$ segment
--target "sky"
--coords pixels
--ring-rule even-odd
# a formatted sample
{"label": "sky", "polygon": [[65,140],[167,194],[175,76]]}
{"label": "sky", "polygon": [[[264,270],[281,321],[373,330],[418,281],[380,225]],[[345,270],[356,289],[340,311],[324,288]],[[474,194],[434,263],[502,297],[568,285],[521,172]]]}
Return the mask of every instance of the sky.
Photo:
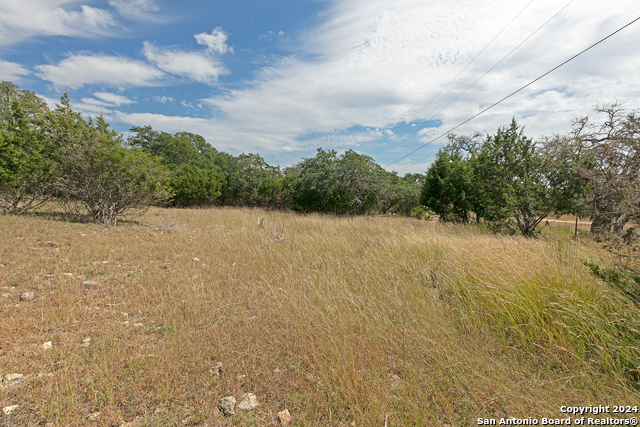
{"label": "sky", "polygon": [[[447,138],[440,138],[408,157],[400,159],[640,16],[640,3],[636,0],[425,0],[182,0],[1,0],[0,5],[0,78],[36,93],[54,107],[61,93],[68,93],[74,109],[93,116],[103,114],[114,129],[126,135],[132,126],[151,125],[155,130],[173,133],[185,131],[201,134],[216,149],[234,154],[259,153],[268,163],[284,167],[314,156],[318,147],[339,151],[354,150],[399,173],[423,173]],[[628,110],[640,107],[640,20],[619,33],[456,130],[457,135],[478,132],[492,134],[515,118],[533,140],[570,131],[572,119],[589,114],[597,103],[621,101]]]}

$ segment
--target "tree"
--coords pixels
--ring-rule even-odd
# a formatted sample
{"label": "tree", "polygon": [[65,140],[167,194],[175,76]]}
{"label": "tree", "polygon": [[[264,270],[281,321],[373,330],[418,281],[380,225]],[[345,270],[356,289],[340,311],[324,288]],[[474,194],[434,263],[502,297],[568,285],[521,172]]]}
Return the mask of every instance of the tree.
{"label": "tree", "polygon": [[41,122],[46,114],[49,110],[45,101],[41,98],[37,96],[32,92],[27,90],[20,90],[17,85],[3,80],[0,84],[0,130],[5,130],[12,125],[15,118],[14,113],[13,104],[16,100],[21,108],[25,119],[30,123],[34,123]]}
{"label": "tree", "polygon": [[0,174],[0,211],[16,214],[26,212],[46,202],[51,196],[52,169],[56,162],[54,150],[46,139],[41,127],[40,113],[32,112],[28,117],[22,108],[20,97],[15,97],[12,102],[10,115],[0,128]]}
{"label": "tree", "polygon": [[536,150],[536,145],[531,139],[524,136],[524,132],[513,119],[509,126],[499,128],[495,136],[488,136],[482,146],[473,153],[470,160],[473,176],[472,188],[474,209],[477,215],[492,223],[495,227],[526,236],[532,236],[536,228],[556,207],[559,200],[553,197],[557,194],[551,186],[550,176],[551,166]]}
{"label": "tree", "polygon": [[197,205],[198,206],[213,204],[222,195],[221,191],[225,183],[225,177],[223,173],[217,170],[202,169],[189,165],[183,165],[176,170],[171,176],[169,183],[172,194],[172,200],[175,205],[180,207]]}
{"label": "tree", "polygon": [[422,189],[420,201],[426,208],[438,215],[441,221],[448,222],[457,222],[468,223],[472,206],[470,196],[472,181],[472,172],[467,159],[463,158],[461,150],[453,145],[449,145],[438,152],[436,159],[430,167],[426,175]]}
{"label": "tree", "polygon": [[601,124],[593,123],[591,117],[587,116],[574,120],[572,133],[564,144],[585,161],[575,164],[574,169],[580,177],[589,182],[587,196],[591,202],[593,219],[591,231],[595,233],[612,230],[620,233],[629,224],[626,232],[629,237],[640,224],[640,113],[636,111],[626,112],[617,102],[594,107],[596,114],[606,116]]}
{"label": "tree", "polygon": [[109,128],[103,117],[85,120],[79,113],[72,111],[68,98],[65,94],[58,108],[49,115],[48,124],[48,135],[57,142],[60,152],[61,161],[56,172],[55,188],[59,196],[65,201],[65,205],[74,213],[81,214],[83,208],[95,222],[116,226],[118,217],[143,211],[152,204],[166,202],[168,195],[165,188],[165,180],[168,172],[158,159],[140,149],[133,148],[129,149],[122,146],[122,138]]}
{"label": "tree", "polygon": [[227,174],[227,185],[223,194],[224,203],[238,205],[250,205],[256,203],[254,197],[262,182],[267,178],[272,178],[274,179],[282,177],[282,173],[279,167],[270,166],[259,154],[240,154],[237,158],[225,153],[217,157],[223,162],[222,170]]}
{"label": "tree", "polygon": [[305,159],[289,170],[294,171],[296,178],[292,185],[292,201],[296,209],[306,212],[324,212],[342,215],[349,214],[363,214],[378,208],[378,198],[381,192],[383,181],[387,173],[371,157],[362,155],[350,150],[339,156],[336,151],[319,148],[315,157]]}

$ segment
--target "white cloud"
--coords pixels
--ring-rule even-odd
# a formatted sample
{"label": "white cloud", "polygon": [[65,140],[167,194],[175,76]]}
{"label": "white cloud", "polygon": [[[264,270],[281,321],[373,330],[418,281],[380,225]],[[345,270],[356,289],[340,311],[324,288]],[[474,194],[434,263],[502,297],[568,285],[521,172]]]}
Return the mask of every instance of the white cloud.
{"label": "white cloud", "polygon": [[28,37],[41,35],[46,36],[58,35],[80,37],[88,37],[108,34],[117,24],[112,16],[108,11],[82,4],[78,9],[76,0],[3,0],[0,4],[0,45],[12,45]]}
{"label": "white cloud", "polygon": [[205,84],[213,84],[218,80],[219,76],[227,73],[228,71],[212,57],[203,53],[185,51],[178,48],[159,48],[148,42],[145,42],[142,51],[147,60],[155,65],[162,70],[175,75],[186,77],[194,81]]}
{"label": "white cloud", "polygon": [[278,31],[277,33],[273,31],[269,31],[265,34],[259,36],[259,39],[264,39],[270,41],[284,37],[284,31]]}
{"label": "white cloud", "polygon": [[30,74],[30,71],[20,64],[0,59],[0,80],[15,82],[20,81],[23,76]]}
{"label": "white cloud", "polygon": [[174,101],[174,98],[166,96],[152,96],[152,100],[163,104]]}
{"label": "white cloud", "polygon": [[92,95],[97,98],[113,106],[127,105],[129,104],[136,103],[136,101],[130,99],[124,96],[112,93],[104,92],[97,92]]}
{"label": "white cloud", "polygon": [[131,20],[147,20],[156,19],[153,13],[158,11],[159,9],[155,0],[109,0],[108,3],[122,16]]}
{"label": "white cloud", "polygon": [[228,46],[226,43],[228,36],[220,27],[213,29],[210,35],[206,32],[193,35],[198,44],[206,46],[208,51],[215,53],[222,53],[233,52],[233,48]]}
{"label": "white cloud", "polygon": [[55,65],[48,64],[36,66],[38,76],[45,80],[51,81],[54,85],[76,89],[88,84],[103,84],[120,87],[129,86],[151,86],[156,85],[165,77],[163,72],[143,62],[122,57],[97,54],[72,54]]}
{"label": "white cloud", "polygon": [[[248,86],[203,100],[222,120],[212,120],[209,125],[218,132],[218,140],[243,136],[253,144],[275,152],[285,146],[302,153],[315,143],[330,144],[330,138],[300,140],[299,135],[335,133],[337,144],[345,131],[354,127],[388,128],[414,117],[525,5],[508,0],[482,1],[478,0],[446,1],[399,0],[392,2],[385,0],[333,0],[329,9],[324,12],[325,22],[317,28],[306,31],[300,40],[295,55],[263,68]],[[569,130],[571,117],[587,113],[592,103],[623,97],[640,106],[640,76],[636,73],[640,62],[636,55],[628,55],[640,48],[640,23],[589,53],[457,130],[459,134],[476,130],[492,132],[515,116],[532,136]],[[635,0],[622,0],[613,4],[587,0],[586,4],[573,4],[491,73],[435,118],[441,121],[441,126],[422,133],[411,141],[413,147],[426,137],[446,131],[626,23],[622,17],[634,15],[640,8]],[[534,3],[486,52],[419,116],[419,121],[428,119],[565,5],[552,0],[541,0]],[[408,151],[396,155],[376,159],[382,163],[389,163]],[[414,156],[419,160],[422,152]]]}

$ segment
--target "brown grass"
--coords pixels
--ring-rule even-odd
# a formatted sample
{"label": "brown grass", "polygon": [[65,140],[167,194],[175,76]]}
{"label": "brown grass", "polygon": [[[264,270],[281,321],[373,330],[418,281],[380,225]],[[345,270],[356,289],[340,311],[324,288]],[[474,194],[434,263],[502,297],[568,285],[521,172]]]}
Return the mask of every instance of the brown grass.
{"label": "brown grass", "polygon": [[[640,315],[636,307],[618,292],[591,276],[581,260],[609,261],[590,241],[555,234],[536,240],[495,237],[473,227],[451,226],[399,217],[343,218],[315,215],[304,216],[247,209],[163,210],[167,219],[180,214],[181,231],[167,234],[154,231],[160,210],[154,208],[139,221],[112,228],[33,217],[0,216],[0,291],[7,296],[0,297],[0,375],[14,372],[32,375],[23,382],[0,389],[0,407],[17,404],[21,407],[7,418],[0,413],[0,425],[112,426],[134,421],[136,425],[278,426],[276,414],[287,407],[296,425],[328,426],[387,426],[475,425],[477,417],[561,417],[560,406],[638,404]],[[261,405],[253,411],[225,419],[215,408],[219,397],[255,392]],[[208,372],[219,360],[225,367],[221,378]],[[26,291],[36,292],[34,300],[19,302],[19,296]],[[82,287],[82,280],[95,280],[98,286]],[[39,346],[48,340],[54,344],[48,351]],[[101,412],[97,421],[87,419],[93,412]],[[80,346],[86,337],[92,338],[89,346]]]}

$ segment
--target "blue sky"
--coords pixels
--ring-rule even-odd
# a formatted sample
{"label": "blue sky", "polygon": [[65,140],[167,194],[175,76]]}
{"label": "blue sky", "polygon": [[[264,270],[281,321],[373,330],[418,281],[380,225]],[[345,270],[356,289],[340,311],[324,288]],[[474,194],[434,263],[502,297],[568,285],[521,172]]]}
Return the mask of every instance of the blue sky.
{"label": "blue sky", "polygon": [[[260,153],[269,163],[286,166],[313,155],[317,147],[342,151],[350,149],[372,156],[382,166],[392,162],[474,114],[640,15],[638,0],[622,0],[612,3],[593,0],[231,0],[170,2],[165,0],[3,0],[0,4],[0,79],[14,82],[55,104],[58,93],[68,92],[75,109],[90,115],[103,113],[116,131],[125,132],[132,126],[152,125],[154,129],[170,132],[189,131],[203,135],[215,148],[237,155],[243,152]],[[640,23],[635,24],[581,57],[456,131],[461,134],[476,131],[492,133],[515,117],[532,138],[569,131],[572,118],[587,114],[596,102],[625,101],[627,108],[640,108]],[[402,172],[425,172],[443,139],[388,168]],[[443,110],[445,106],[561,9],[560,13],[457,100]],[[447,84],[505,27],[504,32],[447,88]]]}

